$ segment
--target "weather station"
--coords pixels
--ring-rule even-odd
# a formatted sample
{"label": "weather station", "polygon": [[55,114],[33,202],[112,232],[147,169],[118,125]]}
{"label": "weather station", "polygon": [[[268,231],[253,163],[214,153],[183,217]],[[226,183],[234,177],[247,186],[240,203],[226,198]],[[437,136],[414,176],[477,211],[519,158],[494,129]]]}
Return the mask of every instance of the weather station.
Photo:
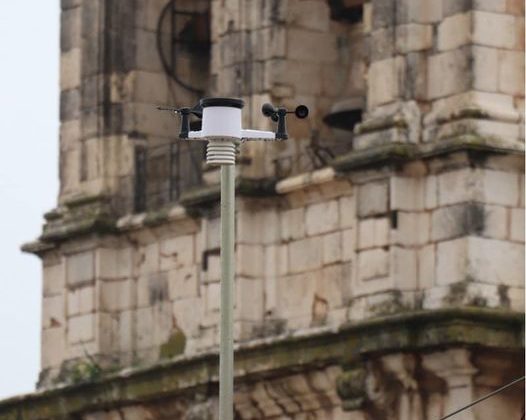
{"label": "weather station", "polygon": [[[157,107],[161,110],[171,111],[180,116],[181,126],[178,138],[183,141],[207,141],[206,162],[210,165],[221,166],[220,192],[221,200],[221,259],[220,346],[219,391],[220,408],[220,420],[233,420],[234,364],[233,325],[235,260],[234,256],[235,234],[235,165],[237,149],[245,141],[283,141],[288,139],[286,120],[287,114],[292,114],[301,119],[308,117],[309,111],[305,105],[300,105],[292,112],[283,107],[275,107],[267,102],[262,107],[262,114],[278,124],[275,132],[242,128],[242,110],[244,106],[243,99],[214,97],[201,99],[198,105],[190,108]],[[191,114],[202,120],[201,131],[190,131],[190,118]]]}

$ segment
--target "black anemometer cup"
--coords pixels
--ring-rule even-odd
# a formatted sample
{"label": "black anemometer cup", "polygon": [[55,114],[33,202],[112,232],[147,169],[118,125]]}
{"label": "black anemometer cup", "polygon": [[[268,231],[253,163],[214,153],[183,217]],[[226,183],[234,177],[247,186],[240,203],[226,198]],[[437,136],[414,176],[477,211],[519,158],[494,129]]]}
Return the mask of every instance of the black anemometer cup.
{"label": "black anemometer cup", "polygon": [[262,111],[263,115],[272,119],[273,121],[278,123],[277,129],[275,134],[275,138],[279,140],[284,140],[288,139],[287,129],[286,128],[286,115],[290,113],[294,113],[298,119],[303,119],[308,116],[309,112],[308,108],[304,105],[300,105],[296,107],[295,111],[287,111],[287,109],[283,107],[275,107],[269,103],[265,103],[262,107]]}

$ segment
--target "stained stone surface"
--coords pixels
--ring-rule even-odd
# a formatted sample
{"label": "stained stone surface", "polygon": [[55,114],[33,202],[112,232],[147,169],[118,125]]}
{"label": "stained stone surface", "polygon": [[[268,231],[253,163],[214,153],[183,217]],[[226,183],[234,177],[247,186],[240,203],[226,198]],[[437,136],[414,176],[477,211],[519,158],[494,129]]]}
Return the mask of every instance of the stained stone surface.
{"label": "stained stone surface", "polygon": [[[364,3],[361,21],[351,22],[334,11],[350,2],[315,0],[212,0],[210,6],[210,65],[195,73],[182,65],[181,78],[197,77],[207,87],[202,96],[233,96],[245,99],[244,126],[270,130],[273,125],[259,114],[262,103],[271,102],[292,108],[302,102],[311,108],[308,121],[288,120],[288,142],[242,145],[237,167],[235,339],[237,346],[235,413],[241,419],[433,419],[504,384],[523,368],[524,251],[524,4],[514,0],[372,0]],[[194,105],[199,97],[165,74],[157,49],[157,20],[167,1],[62,0],[61,63],[60,191],[57,208],[48,213],[41,238],[23,248],[40,256],[43,263],[42,370],[39,385],[43,394],[0,402],[0,420],[22,412],[22,418],[143,419],[217,419],[217,366],[220,278],[218,175],[212,168],[203,167],[201,151],[180,148],[178,161],[171,158],[179,127],[172,115],[155,110],[157,105]],[[464,419],[521,418],[523,385],[466,412]],[[350,132],[328,127],[322,119],[348,99],[364,104],[362,119]],[[104,410],[75,395],[76,388],[104,402]],[[116,391],[106,402],[103,389]],[[333,157],[319,159],[329,149]]]}

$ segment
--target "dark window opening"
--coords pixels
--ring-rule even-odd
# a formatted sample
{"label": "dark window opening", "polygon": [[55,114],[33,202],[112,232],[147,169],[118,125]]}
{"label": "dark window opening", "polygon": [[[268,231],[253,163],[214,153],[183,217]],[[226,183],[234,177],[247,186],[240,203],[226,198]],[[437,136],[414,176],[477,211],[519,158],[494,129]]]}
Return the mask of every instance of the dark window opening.
{"label": "dark window opening", "polygon": [[364,0],[330,0],[329,2],[331,10],[331,19],[338,21],[341,21],[353,24],[356,23],[362,22],[363,18],[363,6]]}
{"label": "dark window opening", "polygon": [[207,89],[209,74],[210,50],[211,46],[210,33],[210,0],[171,0],[162,11],[159,19],[157,37],[157,41],[159,52],[164,69],[179,85],[196,94],[203,95]]}
{"label": "dark window opening", "polygon": [[146,206],[146,150],[142,147],[136,147],[134,156],[135,164],[134,194],[134,212],[141,212],[145,210]]}
{"label": "dark window opening", "polygon": [[179,140],[148,148],[138,147],[135,151],[135,158],[134,209],[136,213],[158,209],[171,203],[177,202],[185,191],[202,185],[202,168],[205,143],[198,141],[186,141]]}

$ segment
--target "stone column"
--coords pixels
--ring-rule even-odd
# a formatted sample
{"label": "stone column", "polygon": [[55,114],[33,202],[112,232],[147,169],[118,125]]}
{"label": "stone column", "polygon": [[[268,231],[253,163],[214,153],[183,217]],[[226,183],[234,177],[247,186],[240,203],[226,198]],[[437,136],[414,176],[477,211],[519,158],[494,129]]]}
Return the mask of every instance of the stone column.
{"label": "stone column", "polygon": [[[471,361],[471,352],[465,349],[451,349],[442,352],[438,352],[424,355],[422,362],[423,367],[445,381],[447,394],[445,397],[440,415],[443,416],[463,407],[471,402],[475,399],[474,384],[473,379],[477,371]],[[459,420],[476,420],[473,409],[469,408],[456,415]]]}

